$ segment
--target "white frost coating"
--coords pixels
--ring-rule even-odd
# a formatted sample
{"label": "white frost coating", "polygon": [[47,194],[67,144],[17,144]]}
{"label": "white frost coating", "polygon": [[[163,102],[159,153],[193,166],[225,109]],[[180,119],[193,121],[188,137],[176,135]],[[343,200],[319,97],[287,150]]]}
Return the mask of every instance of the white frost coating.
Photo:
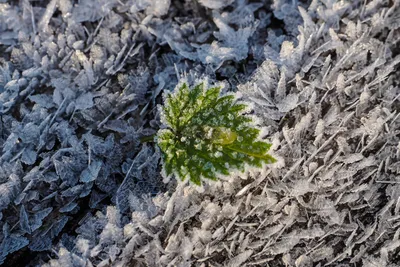
{"label": "white frost coating", "polygon": [[194,186],[195,189],[197,193],[201,194],[205,192],[204,184],[203,184],[199,186],[195,185]]}
{"label": "white frost coating", "polygon": [[238,267],[242,266],[242,265],[253,253],[253,251],[251,250],[245,250],[247,251],[243,252],[235,257],[231,259],[227,265],[230,266],[234,267]]}
{"label": "white frost coating", "polygon": [[310,112],[301,118],[301,119],[299,123],[295,126],[294,133],[295,137],[297,137],[297,138],[303,135],[305,131],[307,131],[309,128],[310,123],[311,125],[312,116]]}
{"label": "white frost coating", "polygon": [[170,6],[171,0],[159,0],[155,1],[149,1],[147,2],[151,4],[147,7],[146,12],[149,15],[153,15],[159,17],[164,15],[167,14],[168,11]]}
{"label": "white frost coating", "polygon": [[320,119],[319,121],[318,119],[318,122],[315,128],[315,131],[314,136],[319,136],[319,135],[323,134],[325,127],[324,128],[325,124],[324,121]]}
{"label": "white frost coating", "polygon": [[[275,99],[279,101],[283,100],[286,96],[286,77],[285,72],[283,69],[281,72],[281,76],[280,78],[277,86]],[[283,45],[282,48],[283,50]]]}
{"label": "white frost coating", "polygon": [[221,157],[223,155],[220,151],[216,151],[218,152],[215,152],[214,156],[217,158]]}
{"label": "white frost coating", "polygon": [[47,5],[46,10],[41,19],[38,25],[39,31],[47,31],[48,26],[49,22],[55,11],[56,10],[57,0],[51,0],[49,4]]}
{"label": "white frost coating", "polygon": [[204,6],[211,9],[220,9],[225,7],[231,4],[234,0],[199,0],[200,3]]}
{"label": "white frost coating", "polygon": [[280,112],[288,112],[292,110],[297,107],[298,101],[299,98],[297,94],[290,94],[284,98],[283,99],[283,100],[276,104],[276,106]]}
{"label": "white frost coating", "polygon": [[260,130],[258,138],[261,139],[263,139],[270,135],[271,128],[269,127],[260,127]]}
{"label": "white frost coating", "polygon": [[175,203],[174,204],[175,201],[178,197],[182,191],[182,184],[179,184],[176,191],[172,196],[168,202],[167,204],[163,218],[164,222],[166,222],[170,221],[173,213],[173,210]]}

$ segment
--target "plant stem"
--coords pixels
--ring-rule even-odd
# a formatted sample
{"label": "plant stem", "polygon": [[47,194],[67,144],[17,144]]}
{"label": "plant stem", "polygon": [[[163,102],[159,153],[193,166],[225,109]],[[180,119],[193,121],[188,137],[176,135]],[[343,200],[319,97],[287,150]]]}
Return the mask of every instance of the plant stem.
{"label": "plant stem", "polygon": [[141,143],[150,142],[154,142],[154,138],[156,134],[154,134],[150,136],[145,136],[140,138]]}

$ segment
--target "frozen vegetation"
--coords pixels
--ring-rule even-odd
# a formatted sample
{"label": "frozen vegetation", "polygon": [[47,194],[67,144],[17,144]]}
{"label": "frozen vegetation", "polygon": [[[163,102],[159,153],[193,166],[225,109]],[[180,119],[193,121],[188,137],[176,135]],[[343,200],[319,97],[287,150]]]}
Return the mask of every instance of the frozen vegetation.
{"label": "frozen vegetation", "polygon": [[[336,266],[395,267],[400,263],[400,0],[79,0],[0,0],[0,266],[120,266],[229,266],[294,266],[299,267]],[[220,85],[224,95],[237,94],[253,106],[253,114],[262,128],[261,138],[271,143],[270,152],[278,162],[261,168],[232,172],[226,179],[204,184],[201,190],[192,184],[163,179],[162,153],[155,142],[141,142],[164,127],[161,109],[165,100],[162,96],[174,91],[183,78],[190,83],[200,80]],[[225,131],[225,140],[231,140],[233,133]],[[212,131],[209,139],[215,140]]]}

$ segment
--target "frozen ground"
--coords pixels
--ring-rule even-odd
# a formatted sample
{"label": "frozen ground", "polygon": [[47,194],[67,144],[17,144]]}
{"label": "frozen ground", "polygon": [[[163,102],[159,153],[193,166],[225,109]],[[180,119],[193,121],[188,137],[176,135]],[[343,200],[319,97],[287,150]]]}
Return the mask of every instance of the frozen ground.
{"label": "frozen ground", "polygon": [[[2,148],[0,164],[0,264],[7,266],[298,266],[400,266],[400,24],[400,0],[363,0],[347,1],[247,0],[88,0],[12,1],[0,0],[0,144]],[[255,112],[266,128],[265,138],[273,143],[272,152],[279,162],[259,171],[232,175],[231,180],[206,187],[202,194],[189,185],[162,182],[159,152],[152,143],[141,144],[139,138],[155,133],[160,125],[157,105],[162,104],[162,91],[174,89],[182,73],[190,78],[207,77],[210,83],[225,82],[225,91],[237,91],[254,104]]]}

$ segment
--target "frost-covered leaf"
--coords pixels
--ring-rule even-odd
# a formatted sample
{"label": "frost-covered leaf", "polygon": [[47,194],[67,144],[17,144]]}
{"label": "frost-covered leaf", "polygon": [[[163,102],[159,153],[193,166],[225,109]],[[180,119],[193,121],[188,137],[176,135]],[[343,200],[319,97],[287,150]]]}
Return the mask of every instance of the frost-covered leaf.
{"label": "frost-covered leaf", "polygon": [[20,209],[20,226],[22,230],[29,234],[31,234],[31,228],[29,224],[29,220],[25,208],[23,204]]}
{"label": "frost-covered leaf", "polygon": [[242,265],[253,253],[253,251],[249,250],[247,250],[238,255],[229,261],[228,266],[233,266],[237,267],[242,266]]}
{"label": "frost-covered leaf", "polygon": [[87,183],[93,181],[97,178],[98,175],[102,165],[101,161],[92,161],[88,167],[81,173],[80,180],[81,181],[85,183]]}
{"label": "frost-covered leaf", "polygon": [[36,142],[38,138],[40,135],[40,130],[38,126],[36,124],[32,123],[27,123],[24,127],[21,133],[20,137],[24,143],[29,143]]}
{"label": "frost-covered leaf", "polygon": [[37,95],[32,95],[28,97],[30,100],[43,107],[48,109],[54,107],[54,105],[52,97],[46,94],[35,94]]}
{"label": "frost-covered leaf", "polygon": [[9,179],[10,180],[0,185],[0,210],[1,210],[5,208],[11,203],[20,191],[20,178],[16,175],[15,174],[11,174]]}
{"label": "frost-covered leaf", "polygon": [[38,229],[42,224],[43,219],[47,217],[53,209],[53,208],[50,207],[43,210],[39,211],[38,211],[30,218],[29,223],[31,227],[32,232]]}
{"label": "frost-covered leaf", "polygon": [[106,16],[111,10],[115,4],[116,1],[96,0],[89,0],[87,1],[81,2],[78,4],[73,6],[72,14],[70,14],[74,20],[74,21],[79,22],[79,23],[88,21],[91,22],[98,20],[101,18]]}
{"label": "frost-covered leaf", "polygon": [[28,148],[24,150],[21,157],[21,161],[25,163],[26,164],[30,165],[34,164],[37,158],[37,152],[29,148]]}
{"label": "frost-covered leaf", "polygon": [[93,107],[94,104],[93,99],[93,94],[90,92],[88,92],[81,95],[77,98],[75,102],[75,106],[76,110],[84,110]]}
{"label": "frost-covered leaf", "polygon": [[7,139],[3,144],[3,152],[10,151],[17,143],[19,138],[17,134],[11,133],[7,138]]}
{"label": "frost-covered leaf", "polygon": [[11,235],[4,237],[0,245],[0,264],[3,264],[4,260],[7,255],[19,250],[29,244],[29,240],[27,238],[20,236],[11,234]]}
{"label": "frost-covered leaf", "polygon": [[64,227],[67,222],[69,217],[65,216],[63,216],[62,218],[56,219],[47,227],[43,231],[39,231],[34,237],[32,241],[29,245],[29,248],[34,251],[44,251],[50,249],[52,244],[53,239],[57,236]]}
{"label": "frost-covered leaf", "polygon": [[60,210],[59,211],[63,213],[65,212],[69,212],[76,208],[78,204],[79,203],[77,203],[73,201],[60,208]]}
{"label": "frost-covered leaf", "polygon": [[129,196],[131,195],[134,190],[135,185],[134,178],[130,173],[127,173],[124,180],[118,189],[116,195],[116,203],[118,208],[121,212],[125,212],[126,210],[130,208]]}
{"label": "frost-covered leaf", "polygon": [[107,194],[103,194],[98,192],[97,190],[92,190],[90,199],[89,204],[90,208],[95,208],[99,202],[103,200],[103,199],[107,197]]}
{"label": "frost-covered leaf", "polygon": [[287,112],[293,109],[297,106],[298,99],[298,95],[296,94],[291,94],[287,96],[286,96],[282,101],[277,104],[276,105],[280,112]]}

